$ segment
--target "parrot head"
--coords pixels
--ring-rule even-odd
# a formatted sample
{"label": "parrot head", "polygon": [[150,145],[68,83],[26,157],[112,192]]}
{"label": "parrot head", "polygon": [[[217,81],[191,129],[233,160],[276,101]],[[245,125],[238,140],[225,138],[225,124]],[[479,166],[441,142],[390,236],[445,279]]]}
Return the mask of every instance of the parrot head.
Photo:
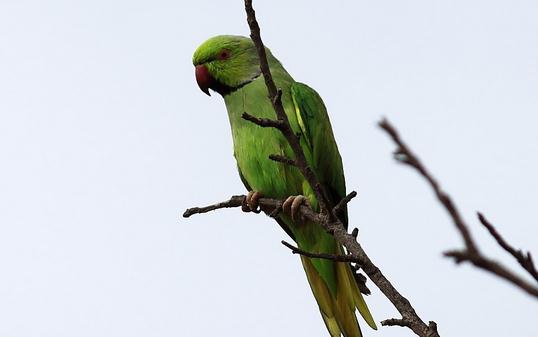
{"label": "parrot head", "polygon": [[243,36],[221,35],[210,38],[199,46],[196,50],[193,56],[193,63],[195,67],[195,72],[196,80],[201,90],[209,96],[209,88],[224,96],[228,93],[250,82],[259,76],[261,72],[259,66],[258,56],[254,45],[251,39]]}

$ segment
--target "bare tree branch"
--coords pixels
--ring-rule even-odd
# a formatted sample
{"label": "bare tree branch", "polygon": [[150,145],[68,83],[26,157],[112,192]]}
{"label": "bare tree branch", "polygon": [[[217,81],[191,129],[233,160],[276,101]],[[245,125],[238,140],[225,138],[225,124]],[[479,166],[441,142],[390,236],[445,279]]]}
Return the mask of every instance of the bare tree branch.
{"label": "bare tree branch", "polygon": [[317,179],[313,171],[309,166],[300,144],[299,140],[294,133],[291,127],[283,106],[281,98],[282,94],[281,90],[277,89],[271,74],[265,49],[260,34],[260,28],[256,19],[251,0],[245,0],[245,8],[247,15],[247,21],[251,32],[250,36],[254,43],[259,57],[261,71],[263,75],[268,91],[270,99],[276,114],[277,120],[283,124],[279,129],[286,138],[296,157],[297,166],[315,193],[320,209],[322,213],[328,213],[331,207],[329,200],[325,196],[322,185],[317,182]]}
{"label": "bare tree branch", "polygon": [[480,222],[489,232],[494,238],[501,247],[515,258],[522,267],[538,282],[538,271],[534,265],[531,253],[529,251],[525,254],[520,250],[514,249],[511,245],[507,243],[504,239],[497,231],[493,225],[479,212],[477,214]]}
{"label": "bare tree branch", "polygon": [[389,134],[393,141],[396,143],[397,147],[393,154],[395,159],[399,162],[414,168],[428,181],[439,201],[445,208],[450,215],[461,234],[468,250],[474,252],[476,249],[475,245],[470,233],[461,216],[450,198],[441,188],[436,180],[426,169],[415,154],[404,144],[396,130],[385,118],[379,124],[380,127]]}
{"label": "bare tree branch", "polygon": [[[276,120],[260,119],[246,113],[242,117],[263,127],[274,127],[281,131],[295,154],[295,159],[291,159],[313,189],[320,208],[320,213],[313,211],[310,207],[303,205],[299,207],[299,212],[303,219],[319,224],[329,233],[333,235],[336,241],[345,247],[349,255],[345,256],[347,262],[356,262],[402,315],[402,320],[416,335],[424,337],[439,337],[436,324],[432,322],[428,325],[424,323],[406,298],[399,293],[366,254],[356,239],[358,231],[354,230],[352,234],[348,233],[337,215],[356,194],[352,192],[347,196],[334,208],[329,201],[313,170],[309,167],[298,138],[294,133],[290,125],[281,100],[282,92],[277,89],[271,75],[264,46],[260,36],[260,29],[255,17],[255,13],[251,0],[245,0],[245,8],[252,39],[256,47],[260,62],[260,66],[277,119]],[[226,207],[239,207],[243,202],[243,197],[236,196],[227,201],[206,207],[189,209],[184,213],[185,217],[195,214]],[[282,209],[282,201],[273,199],[261,198],[258,203],[263,211],[275,217]],[[293,252],[299,252],[296,248],[290,245]],[[312,254],[308,252],[300,251],[305,254]],[[332,255],[331,258],[341,258]]]}
{"label": "bare tree branch", "polygon": [[354,236],[348,233],[343,225],[336,215],[322,188],[314,173],[308,165],[303,151],[297,138],[293,133],[281,101],[281,92],[278,92],[271,75],[264,46],[260,36],[260,29],[255,16],[255,12],[252,6],[252,0],[245,0],[245,8],[252,39],[256,47],[260,62],[260,66],[269,94],[270,99],[278,119],[284,122],[286,126],[280,129],[292,148],[296,157],[297,166],[316,194],[316,198],[320,206],[320,211],[315,222],[319,224],[328,232],[333,235],[337,242],[343,245],[346,249],[356,260],[373,282],[394,305],[408,324],[408,327],[420,336],[439,336],[435,324],[426,325],[416,313],[408,300],[399,293],[366,254]]}
{"label": "bare tree branch", "polygon": [[285,127],[285,123],[279,120],[275,120],[264,118],[259,118],[251,115],[246,112],[242,113],[242,118],[249,121],[262,127],[271,127],[276,128],[282,131]]}
{"label": "bare tree branch", "polygon": [[270,156],[269,154],[269,159],[270,159],[274,161],[283,163],[289,165],[293,166],[297,166],[298,165],[296,161],[292,159],[282,155],[275,154],[271,154]]}
{"label": "bare tree branch", "polygon": [[357,263],[357,259],[350,255],[341,255],[322,253],[315,253],[309,252],[294,246],[285,241],[281,241],[282,244],[291,250],[293,254],[297,254],[312,258],[326,259],[338,262]]}
{"label": "bare tree branch", "polygon": [[195,207],[187,209],[183,214],[183,218],[187,218],[195,214],[201,214],[209,212],[215,210],[224,208],[228,208],[241,207],[245,199],[245,195],[240,195],[238,196],[232,196],[229,200],[221,202],[211,205],[203,207]]}
{"label": "bare tree branch", "polygon": [[333,213],[336,217],[337,216],[343,212],[346,208],[347,204],[354,198],[357,196],[357,192],[356,191],[352,191],[341,200],[333,209]]}
{"label": "bare tree branch", "polygon": [[402,319],[396,319],[392,318],[394,319],[387,319],[382,321],[381,324],[384,326],[392,326],[409,327],[408,322]]}
{"label": "bare tree branch", "polygon": [[[352,234],[347,233],[343,225],[339,219],[331,220],[327,215],[316,212],[306,205],[300,205],[298,212],[301,217],[307,221],[318,224],[334,236],[339,243],[346,247],[348,254],[344,256],[347,262],[357,263],[380,290],[391,302],[400,313],[405,324],[417,335],[423,337],[438,337],[437,326],[434,322],[429,322],[428,326],[421,320],[408,300],[402,295],[397,290],[370,259],[364,251],[362,247],[356,240],[357,230],[355,229]],[[195,214],[200,214],[223,208],[240,207],[243,203],[245,196],[234,196],[226,201],[203,207],[196,207],[185,210],[183,217],[189,217]],[[265,213],[272,214],[282,206],[282,200],[267,198],[260,198],[257,203]],[[335,259],[339,259],[341,257],[331,256],[325,256],[326,258]],[[314,257],[323,258],[318,254],[313,254]],[[300,253],[312,254],[301,250]]]}
{"label": "bare tree branch", "polygon": [[[448,194],[442,190],[440,186],[436,180],[420,161],[417,156],[413,153],[401,139],[395,128],[385,119],[378,124],[392,139],[396,143],[397,147],[394,153],[394,158],[399,162],[415,169],[429,184],[433,190],[438,200],[444,207],[449,214],[453,222],[463,239],[465,248],[461,250],[455,250],[444,252],[445,256],[453,258],[456,263],[469,262],[479,268],[487,271],[512,283],[532,296],[538,297],[538,285],[532,284],[509,269],[498,262],[491,259],[483,255],[477,246],[472,236],[468,227],[454,203]],[[525,257],[521,251],[516,251],[501,237],[490,223],[478,212],[479,221],[485,226],[501,247],[513,256],[528,273],[538,280],[538,277],[529,252]]]}

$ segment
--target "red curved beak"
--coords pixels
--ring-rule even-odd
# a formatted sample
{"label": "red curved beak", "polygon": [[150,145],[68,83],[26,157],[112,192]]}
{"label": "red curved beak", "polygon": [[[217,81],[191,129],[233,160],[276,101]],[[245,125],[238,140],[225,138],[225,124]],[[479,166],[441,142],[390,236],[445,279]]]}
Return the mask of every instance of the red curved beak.
{"label": "red curved beak", "polygon": [[205,66],[205,65],[201,64],[203,65],[197,65],[195,68],[195,74],[197,83],[200,89],[209,96],[210,96],[210,94],[209,89],[214,82],[213,78]]}

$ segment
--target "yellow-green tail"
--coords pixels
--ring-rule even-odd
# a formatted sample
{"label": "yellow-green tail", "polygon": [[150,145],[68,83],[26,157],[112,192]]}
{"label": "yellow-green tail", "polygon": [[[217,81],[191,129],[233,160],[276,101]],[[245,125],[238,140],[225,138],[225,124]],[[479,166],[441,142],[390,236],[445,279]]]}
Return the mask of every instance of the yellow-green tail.
{"label": "yellow-green tail", "polygon": [[336,297],[331,292],[325,282],[321,277],[309,258],[301,256],[302,263],[312,290],[318,304],[323,319],[332,337],[338,337],[342,335],[345,337],[362,337],[361,331],[355,313],[355,309],[357,309],[368,325],[374,329],[378,329],[360,292],[349,264],[341,262],[335,262],[336,284]]}

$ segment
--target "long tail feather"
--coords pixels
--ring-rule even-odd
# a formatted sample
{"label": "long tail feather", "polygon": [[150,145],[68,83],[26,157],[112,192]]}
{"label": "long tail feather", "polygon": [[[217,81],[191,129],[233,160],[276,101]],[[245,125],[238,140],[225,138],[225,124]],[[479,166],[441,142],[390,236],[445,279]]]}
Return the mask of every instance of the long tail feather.
{"label": "long tail feather", "polygon": [[341,331],[337,322],[335,318],[333,317],[329,317],[320,310],[322,317],[329,332],[331,336],[332,337],[340,337],[341,335]]}
{"label": "long tail feather", "polygon": [[[311,259],[301,256],[301,260],[314,296],[317,302],[323,319],[331,337],[362,337],[361,331],[357,321],[355,310],[357,309],[368,325],[374,329],[377,329],[376,325],[357,285],[350,266],[348,263],[335,262],[334,270],[337,282],[336,294],[331,293],[326,283],[312,263]],[[337,251],[341,251],[340,247]]]}

